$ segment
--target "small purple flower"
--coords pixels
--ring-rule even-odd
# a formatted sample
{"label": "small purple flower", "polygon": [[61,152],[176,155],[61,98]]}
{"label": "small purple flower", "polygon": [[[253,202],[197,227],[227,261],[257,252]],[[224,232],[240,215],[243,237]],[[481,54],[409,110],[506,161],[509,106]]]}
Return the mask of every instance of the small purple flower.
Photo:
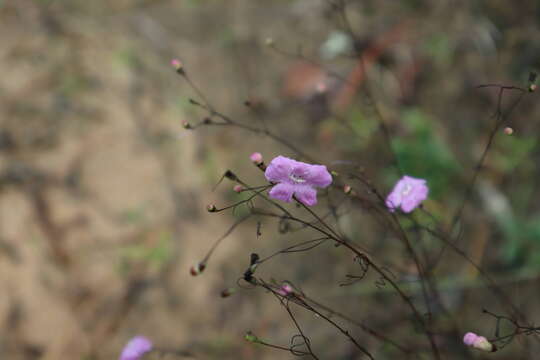
{"label": "small purple flower", "polygon": [[427,197],[429,190],[426,184],[426,180],[412,177],[405,175],[397,182],[392,191],[388,196],[386,200],[386,205],[391,212],[400,207],[403,212],[409,213],[421,204]]}
{"label": "small purple flower", "polygon": [[135,336],[130,340],[124,348],[120,356],[119,360],[139,360],[141,356],[148,352],[152,349],[153,345],[150,340],[143,336]]}
{"label": "small purple flower", "polygon": [[325,165],[312,165],[281,156],[278,156],[271,161],[265,172],[266,179],[271,182],[276,183],[270,191],[269,196],[274,199],[291,202],[294,195],[298,201],[308,206],[314,206],[317,202],[317,193],[315,187],[323,188],[329,186],[332,182],[332,178]]}

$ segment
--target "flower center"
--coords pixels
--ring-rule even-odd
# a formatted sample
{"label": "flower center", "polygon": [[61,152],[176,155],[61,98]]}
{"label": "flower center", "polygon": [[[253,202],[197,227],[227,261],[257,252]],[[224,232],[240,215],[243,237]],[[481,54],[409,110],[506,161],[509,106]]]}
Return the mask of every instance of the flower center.
{"label": "flower center", "polygon": [[298,183],[298,184],[307,182],[306,181],[305,176],[306,176],[305,171],[303,171],[295,169],[290,173],[289,177],[294,183]]}
{"label": "flower center", "polygon": [[402,196],[408,196],[412,189],[412,186],[409,184],[405,184],[405,186],[403,190],[402,191]]}
{"label": "flower center", "polygon": [[293,182],[298,183],[303,183],[307,181],[300,176],[296,174],[290,174],[289,177]]}

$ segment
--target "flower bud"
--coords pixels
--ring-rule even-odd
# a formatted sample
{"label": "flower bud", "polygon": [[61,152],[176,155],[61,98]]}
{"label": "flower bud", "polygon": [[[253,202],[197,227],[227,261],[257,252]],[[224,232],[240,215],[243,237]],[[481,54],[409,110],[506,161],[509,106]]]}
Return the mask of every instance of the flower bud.
{"label": "flower bud", "polygon": [[248,331],[245,336],[245,340],[249,342],[256,343],[260,342],[259,341],[258,337],[255,335],[250,331]]}
{"label": "flower bud", "polygon": [[467,332],[469,333],[466,333],[463,339],[464,344],[468,346],[472,347],[481,351],[489,352],[493,352],[497,350],[496,346],[491,343],[484,337],[471,332]]}
{"label": "flower bud", "polygon": [[238,185],[238,184],[234,186],[233,189],[235,192],[239,193],[243,191],[244,189],[245,188],[241,185]]}
{"label": "flower bud", "polygon": [[268,46],[272,46],[274,45],[274,41],[273,38],[269,37],[265,39],[265,45]]}
{"label": "flower bud", "polygon": [[263,156],[259,152],[255,152],[250,155],[250,159],[254,164],[259,165],[263,163]]}
{"label": "flower bud", "polygon": [[213,213],[211,212],[216,212],[217,210],[216,206],[214,204],[210,204],[208,205],[207,206],[207,211]]}
{"label": "flower bud", "polygon": [[238,178],[235,173],[234,174],[231,170],[227,170],[224,174],[224,178],[225,177],[228,179],[233,181],[237,181],[238,179]]}
{"label": "flower bud", "polygon": [[504,133],[507,135],[512,135],[513,133],[513,129],[511,127],[507,127],[504,129]]}
{"label": "flower bud", "polygon": [[277,291],[277,293],[284,297],[289,295],[289,294],[293,293],[293,289],[291,285],[287,283],[284,283]]}
{"label": "flower bud", "polygon": [[537,85],[535,84],[530,84],[528,88],[529,93],[530,92],[534,92],[537,88]]}
{"label": "flower bud", "polygon": [[351,186],[349,185],[345,185],[343,188],[344,193],[348,195],[351,194],[352,190]]}
{"label": "flower bud", "polygon": [[472,346],[476,349],[487,352],[491,352],[495,351],[495,348],[493,344],[488,341],[485,337],[481,336],[479,336],[475,341]]}
{"label": "flower bud", "polygon": [[202,273],[205,269],[206,268],[206,264],[203,262],[199,262],[197,265],[193,266],[191,266],[190,270],[190,274],[193,276],[196,276]]}
{"label": "flower bud", "polygon": [[236,289],[234,288],[228,288],[221,291],[221,296],[222,298],[226,298],[230,296],[236,292]]}
{"label": "flower bud", "polygon": [[182,62],[178,59],[177,60],[176,58],[171,60],[171,66],[175,69],[178,74],[184,75],[185,73]]}

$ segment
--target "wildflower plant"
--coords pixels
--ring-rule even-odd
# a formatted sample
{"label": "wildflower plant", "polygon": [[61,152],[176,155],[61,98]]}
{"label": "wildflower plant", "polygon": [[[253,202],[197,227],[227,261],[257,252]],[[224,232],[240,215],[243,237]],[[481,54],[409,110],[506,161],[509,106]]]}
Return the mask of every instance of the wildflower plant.
{"label": "wildflower plant", "polygon": [[[204,269],[211,271],[211,256],[232,232],[251,218],[257,219],[256,231],[257,237],[270,228],[266,224],[273,221],[279,234],[295,233],[293,242],[284,247],[268,252],[266,243],[253,251],[249,259],[244,259],[245,272],[238,274],[238,284],[227,284],[221,293],[223,298],[234,296],[241,290],[261,289],[282,307],[295,330],[288,344],[276,344],[246,329],[245,341],[307,358],[322,359],[322,349],[311,337],[312,330],[304,327],[297,314],[303,310],[331,328],[351,346],[351,355],[366,359],[387,358],[416,359],[420,358],[443,359],[457,351],[465,358],[472,358],[467,347],[492,352],[502,349],[515,338],[537,333],[540,329],[528,323],[526,316],[510,296],[481,265],[469,256],[462,246],[466,231],[462,228],[465,209],[482,174],[482,170],[499,134],[512,135],[511,116],[524,98],[534,92],[534,79],[529,79],[529,86],[494,84],[478,85],[476,91],[489,90],[496,92],[496,103],[486,141],[472,171],[455,191],[461,194],[452,211],[437,211],[442,205],[430,199],[429,178],[421,174],[405,174],[392,144],[393,132],[368,84],[360,94],[370,100],[381,133],[380,140],[390,152],[391,162],[382,168],[368,169],[357,164],[354,158],[336,159],[326,164],[268,126],[239,121],[217,109],[191,79],[188,69],[180,61],[173,61],[173,67],[198,97],[189,102],[206,114],[202,121],[185,124],[187,130],[213,126],[234,128],[246,134],[266,137],[274,141],[282,154],[272,158],[257,151],[248,157],[259,173],[258,184],[249,184],[243,175],[225,168],[222,180],[231,181],[230,188],[243,197],[239,200],[223,207],[211,203],[206,209],[215,216],[242,208],[244,213],[211,245],[205,257],[190,271],[192,275],[200,275]],[[384,327],[374,320],[379,315],[385,319],[385,306],[372,313],[354,316],[326,304],[294,281],[265,276],[261,269],[278,256],[318,251],[322,248],[337,252],[341,260],[349,265],[352,270],[342,275],[338,288],[368,286],[394,295],[389,303],[399,308],[401,319],[386,318],[391,325]],[[496,304],[504,316],[485,309],[478,311],[479,316],[497,319],[490,338],[468,332],[463,339],[463,325],[455,321],[455,305],[448,301],[437,271],[457,257],[474,270],[494,298],[485,306]],[[360,214],[373,221],[386,241],[399,248],[400,257],[385,257],[375,251],[378,245],[366,240],[366,233],[344,230],[343,219],[352,214]],[[336,109],[346,103],[352,85],[348,84],[336,100]],[[392,184],[382,182],[376,171],[388,173],[390,168],[398,182]],[[267,44],[273,51],[286,56],[295,56],[272,41]],[[345,2],[337,2],[335,9],[347,21]],[[503,321],[511,325],[512,331],[502,334],[500,325]],[[359,72],[368,60],[357,52]],[[358,39],[349,25],[343,29],[353,39]],[[397,336],[396,327],[413,335]],[[330,74],[339,77],[322,65],[317,65]],[[325,86],[324,96],[332,91]],[[507,96],[512,96],[513,102],[506,102]],[[353,76],[342,81],[355,81]],[[363,309],[359,301],[356,308]]]}

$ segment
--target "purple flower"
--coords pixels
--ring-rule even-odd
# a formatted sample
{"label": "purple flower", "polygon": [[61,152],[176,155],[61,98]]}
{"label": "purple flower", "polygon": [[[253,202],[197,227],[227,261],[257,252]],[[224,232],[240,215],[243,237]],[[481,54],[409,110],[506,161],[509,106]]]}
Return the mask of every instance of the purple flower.
{"label": "purple flower", "polygon": [[329,186],[332,182],[332,178],[325,165],[312,165],[281,156],[278,156],[271,161],[265,172],[266,179],[271,182],[276,183],[270,191],[269,196],[274,199],[291,202],[294,195],[298,201],[308,206],[314,206],[317,202],[317,193],[315,187],[323,188]]}
{"label": "purple flower", "polygon": [[119,360],[139,360],[141,356],[148,352],[152,349],[152,342],[144,336],[135,336],[130,340],[124,348],[120,356]]}
{"label": "purple flower", "polygon": [[426,184],[426,180],[412,177],[405,175],[397,182],[392,191],[388,196],[386,200],[386,205],[392,212],[401,207],[402,212],[409,213],[421,204],[427,197],[429,190]]}

